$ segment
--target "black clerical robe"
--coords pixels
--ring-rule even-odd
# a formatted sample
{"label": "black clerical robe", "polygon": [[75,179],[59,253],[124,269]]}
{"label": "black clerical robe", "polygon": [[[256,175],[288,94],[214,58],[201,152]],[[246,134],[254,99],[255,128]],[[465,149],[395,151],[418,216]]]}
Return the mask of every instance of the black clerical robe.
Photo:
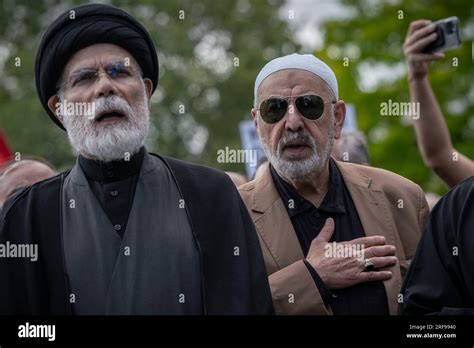
{"label": "black clerical robe", "polygon": [[74,314],[94,315],[109,314],[132,315],[198,315],[203,314],[203,307],[199,251],[185,211],[185,202],[182,198],[169,170],[162,160],[146,153],[139,169],[133,201],[129,211],[126,228],[117,231],[116,225],[102,207],[97,198],[97,194],[92,190],[84,172],[79,164],[74,166],[63,182],[61,216],[65,265],[70,286]]}
{"label": "black clerical robe", "polygon": [[[202,314],[250,315],[261,314],[273,314],[272,301],[260,248],[253,224],[242,201],[230,179],[224,173],[208,168],[165,157],[158,156],[169,170],[183,199],[185,212],[196,243],[200,260],[202,303]],[[38,245],[38,260],[34,262],[27,258],[15,257],[0,258],[0,278],[2,282],[0,289],[0,314],[43,315],[63,315],[74,314],[70,296],[71,292],[71,284],[66,269],[64,241],[61,231],[62,208],[61,195],[64,182],[70,173],[69,171],[26,188],[11,198],[5,205],[0,225],[0,244],[25,245]]]}
{"label": "black clerical robe", "polygon": [[403,300],[399,308],[401,313],[418,315],[429,314],[441,314],[474,315],[474,176],[454,188],[440,200],[431,213],[428,223],[406,277],[405,283],[402,289]]}

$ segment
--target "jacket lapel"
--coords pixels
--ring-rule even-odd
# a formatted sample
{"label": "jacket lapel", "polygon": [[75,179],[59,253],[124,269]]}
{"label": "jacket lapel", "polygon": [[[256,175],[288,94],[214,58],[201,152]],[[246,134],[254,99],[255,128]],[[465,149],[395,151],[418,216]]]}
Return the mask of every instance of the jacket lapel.
{"label": "jacket lapel", "polygon": [[272,273],[297,261],[303,259],[304,256],[290,219],[286,211],[284,204],[279,195],[272,180],[269,164],[265,164],[264,173],[257,180],[255,184],[255,188],[251,203],[251,209],[255,212],[263,214],[254,221],[258,233],[271,254],[274,264],[267,266],[268,273]]}

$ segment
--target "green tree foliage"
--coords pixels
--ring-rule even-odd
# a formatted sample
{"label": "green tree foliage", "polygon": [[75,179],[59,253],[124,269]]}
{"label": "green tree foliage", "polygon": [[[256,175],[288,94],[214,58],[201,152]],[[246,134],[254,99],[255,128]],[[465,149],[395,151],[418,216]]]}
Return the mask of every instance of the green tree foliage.
{"label": "green tree foliage", "polygon": [[[364,1],[346,0],[342,3],[349,8],[350,17],[326,22],[323,27],[325,36],[323,48],[314,54],[327,61],[337,74],[340,90],[340,98],[356,106],[359,126],[368,136],[373,165],[393,171],[418,183],[426,190],[444,193],[446,189],[442,182],[424,165],[416,146],[414,130],[406,118],[380,115],[380,104],[389,100],[403,102],[409,101],[408,85],[402,48],[410,21],[421,19],[436,20],[451,16],[457,16],[460,20],[464,42],[460,48],[447,52],[444,60],[433,63],[430,68],[430,80],[449,127],[455,148],[462,153],[474,159],[474,99],[472,41],[474,29],[474,8],[471,1],[438,1],[430,0],[408,1]],[[362,83],[365,76],[376,70],[381,70],[381,80],[379,84]],[[344,58],[349,58],[349,64],[344,65]]]}
{"label": "green tree foliage", "polygon": [[[152,99],[153,126],[147,145],[149,150],[209,165],[225,170],[244,170],[242,165],[216,163],[217,150],[227,147],[237,149],[241,147],[237,123],[250,117],[254,80],[261,67],[269,60],[277,56],[300,51],[287,24],[277,13],[285,0],[184,0],[142,1],[118,0],[110,3],[132,13],[150,32],[159,53],[160,65],[159,87]],[[323,47],[314,53],[334,69],[339,81],[341,98],[356,106],[359,126],[368,136],[373,165],[396,172],[420,184],[424,189],[441,193],[446,190],[440,180],[425,167],[417,150],[413,129],[405,117],[380,117],[380,104],[389,100],[403,102],[409,100],[402,46],[410,21],[422,18],[435,20],[454,15],[460,18],[463,34],[471,35],[461,48],[448,52],[445,59],[432,65],[430,79],[446,118],[456,149],[474,159],[472,143],[474,132],[473,108],[474,104],[472,41],[474,26],[474,8],[469,0],[449,1],[424,0],[410,1],[342,0],[348,15],[322,24],[324,39]],[[37,46],[46,27],[63,11],[83,1],[26,1],[0,0],[0,126],[7,134],[13,150],[45,157],[60,168],[72,166],[74,158],[64,133],[52,124],[38,101],[34,85],[33,64]],[[367,73],[380,71],[374,84],[367,80]],[[315,0],[306,11],[318,11],[320,1]],[[454,58],[458,59],[458,66],[453,66]],[[349,64],[343,64],[346,57]]]}
{"label": "green tree foliage", "polygon": [[[249,118],[253,100],[253,83],[258,72],[269,59],[298,50],[298,46],[293,44],[287,23],[277,15],[284,0],[237,0],[201,0],[127,1],[111,1],[111,4],[127,11],[137,18],[150,32],[159,54],[160,66],[159,86],[152,99],[152,127],[147,145],[150,151],[202,163],[225,170],[244,170],[243,164],[217,164],[217,150],[227,147],[241,149],[238,124],[242,119]],[[74,158],[64,132],[54,126],[41,106],[35,91],[33,70],[35,53],[41,37],[47,26],[63,11],[83,2],[69,1],[20,1],[2,0],[0,15],[0,70],[2,74],[0,80],[0,127],[6,132],[13,151],[43,156],[59,167],[66,168],[73,164]],[[20,66],[15,65],[17,56],[22,61]]]}

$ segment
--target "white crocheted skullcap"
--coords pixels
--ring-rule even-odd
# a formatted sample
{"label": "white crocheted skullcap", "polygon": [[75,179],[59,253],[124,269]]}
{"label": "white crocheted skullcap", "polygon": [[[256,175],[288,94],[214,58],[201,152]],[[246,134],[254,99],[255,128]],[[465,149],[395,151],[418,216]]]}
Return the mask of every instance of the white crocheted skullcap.
{"label": "white crocheted skullcap", "polygon": [[257,97],[257,90],[264,80],[270,75],[276,72],[287,69],[301,69],[310,72],[324,80],[332,91],[338,101],[338,86],[336,77],[332,69],[325,63],[311,54],[301,54],[293,53],[293,54],[273,59],[264,66],[257,76],[254,89],[254,100],[256,103]]}

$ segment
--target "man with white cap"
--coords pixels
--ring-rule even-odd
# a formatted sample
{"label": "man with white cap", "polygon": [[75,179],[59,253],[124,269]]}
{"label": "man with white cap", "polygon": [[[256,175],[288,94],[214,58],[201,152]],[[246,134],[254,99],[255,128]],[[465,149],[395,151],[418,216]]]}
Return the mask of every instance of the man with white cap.
{"label": "man with white cap", "polygon": [[272,60],[258,74],[255,84],[252,114],[260,139],[269,161],[262,175],[238,189],[256,226],[265,261],[276,314],[371,314],[375,315],[396,314],[402,278],[414,253],[428,214],[428,207],[422,191],[418,185],[396,174],[380,169],[349,163],[335,161],[330,155],[334,140],[340,137],[346,109],[344,102],[338,98],[338,84],[334,73],[329,66],[312,55],[293,54]]}

